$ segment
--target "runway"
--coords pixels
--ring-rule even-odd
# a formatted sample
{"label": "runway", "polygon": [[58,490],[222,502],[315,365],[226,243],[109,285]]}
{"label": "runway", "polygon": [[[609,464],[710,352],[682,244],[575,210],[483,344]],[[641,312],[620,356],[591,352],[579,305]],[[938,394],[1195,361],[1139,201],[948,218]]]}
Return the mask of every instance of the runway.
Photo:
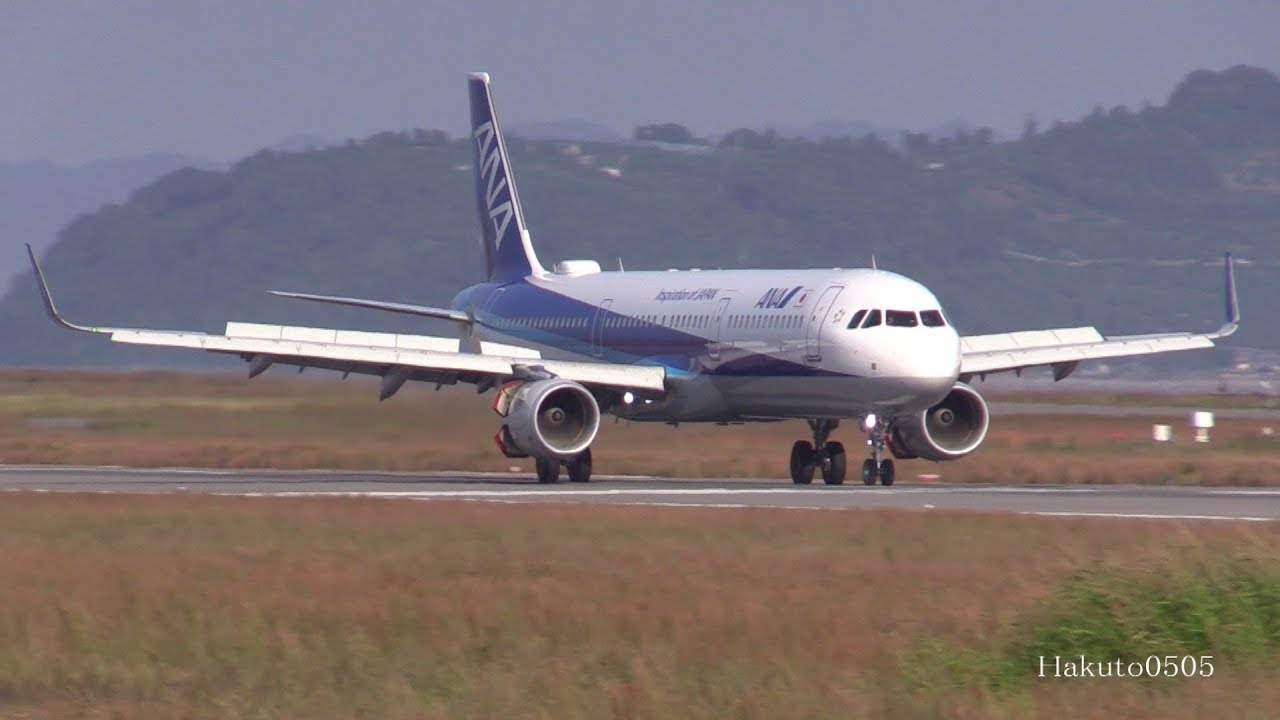
{"label": "runway", "polygon": [[795,487],[784,480],[708,480],[602,476],[583,486],[565,482],[546,487],[523,475],[496,473],[378,473],[374,472],[169,469],[142,469],[95,467],[0,466],[0,491],[131,493],[185,493],[254,496],[360,496],[431,501],[452,500],[505,503],[565,503],[732,508],[754,507],[817,510],[847,510],[888,508],[921,511],[958,510],[1001,512],[1043,516],[1238,521],[1280,521],[1280,488],[1215,488],[1136,486],[997,486],[906,483],[889,488],[856,485]]}

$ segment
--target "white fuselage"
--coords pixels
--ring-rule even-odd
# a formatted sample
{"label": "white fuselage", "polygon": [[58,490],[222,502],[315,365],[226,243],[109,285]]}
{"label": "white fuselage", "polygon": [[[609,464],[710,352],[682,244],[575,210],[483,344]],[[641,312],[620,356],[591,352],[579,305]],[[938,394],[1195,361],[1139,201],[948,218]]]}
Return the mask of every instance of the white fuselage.
{"label": "white fuselage", "polygon": [[[923,285],[890,271],[863,270],[769,270],[549,273],[513,283],[478,285],[460,294],[454,305],[477,317],[473,338],[535,348],[546,358],[663,365],[667,370],[670,392],[662,399],[637,398],[609,409],[617,415],[641,420],[726,422],[757,419],[862,417],[871,412],[889,418],[921,411],[944,398],[958,378],[961,358],[958,334],[943,317],[938,299]],[[871,313],[879,315],[879,323],[866,326]],[[856,315],[863,326],[849,327]]]}

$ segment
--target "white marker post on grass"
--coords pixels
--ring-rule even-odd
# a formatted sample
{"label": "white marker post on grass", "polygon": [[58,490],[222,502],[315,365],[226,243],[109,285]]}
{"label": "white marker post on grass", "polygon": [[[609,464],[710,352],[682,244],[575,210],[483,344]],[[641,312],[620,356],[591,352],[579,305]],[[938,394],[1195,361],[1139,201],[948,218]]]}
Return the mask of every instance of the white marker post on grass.
{"label": "white marker post on grass", "polygon": [[1215,426],[1214,413],[1205,411],[1197,411],[1192,414],[1191,420],[1191,424],[1195,431],[1195,441],[1203,443],[1209,442],[1209,430]]}

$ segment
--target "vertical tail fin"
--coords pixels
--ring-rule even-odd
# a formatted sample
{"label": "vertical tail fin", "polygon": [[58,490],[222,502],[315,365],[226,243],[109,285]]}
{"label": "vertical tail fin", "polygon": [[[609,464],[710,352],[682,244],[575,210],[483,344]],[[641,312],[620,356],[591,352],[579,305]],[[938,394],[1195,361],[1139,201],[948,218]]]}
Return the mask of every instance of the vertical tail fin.
{"label": "vertical tail fin", "polygon": [[486,277],[490,280],[508,281],[545,273],[534,252],[524,220],[505,144],[495,112],[488,73],[471,73],[468,79],[477,203],[481,228]]}

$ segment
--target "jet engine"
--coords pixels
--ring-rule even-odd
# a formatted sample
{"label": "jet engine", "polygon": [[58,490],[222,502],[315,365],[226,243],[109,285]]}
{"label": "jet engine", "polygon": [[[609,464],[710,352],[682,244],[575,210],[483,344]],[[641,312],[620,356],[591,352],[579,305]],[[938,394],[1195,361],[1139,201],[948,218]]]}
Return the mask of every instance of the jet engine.
{"label": "jet engine", "polygon": [[527,382],[513,382],[500,387],[493,405],[495,412],[504,417],[504,424],[495,439],[502,452],[509,457],[571,458],[589,447],[598,432],[600,421],[599,406],[593,395],[580,384],[560,378]]}
{"label": "jet engine", "polygon": [[985,438],[989,425],[989,415],[987,405],[979,393],[965,383],[956,383],[951,392],[939,403],[918,414],[894,423],[890,436],[890,449],[896,457],[906,459],[918,457],[933,461],[944,461],[958,459],[976,450]]}

